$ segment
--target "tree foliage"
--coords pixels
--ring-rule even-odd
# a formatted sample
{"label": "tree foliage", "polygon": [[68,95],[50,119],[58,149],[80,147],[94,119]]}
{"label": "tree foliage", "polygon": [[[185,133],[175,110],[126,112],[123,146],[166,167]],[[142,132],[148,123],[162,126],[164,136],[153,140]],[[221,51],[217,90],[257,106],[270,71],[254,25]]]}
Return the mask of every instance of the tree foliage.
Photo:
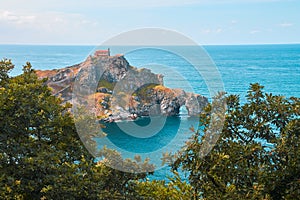
{"label": "tree foliage", "polygon": [[145,199],[154,200],[158,199],[163,200],[190,200],[193,195],[193,191],[191,185],[181,179],[178,173],[179,172],[173,171],[174,176],[173,177],[169,177],[169,181],[167,184],[165,180],[154,180],[150,181],[148,180],[143,182],[137,181],[134,182],[132,187],[136,193],[135,197],[140,197],[140,199]]}
{"label": "tree foliage", "polygon": [[277,96],[262,92],[263,86],[256,84],[252,84],[248,92],[246,104],[241,104],[237,95],[230,95],[226,97],[227,107],[224,126],[218,141],[210,153],[203,157],[199,156],[203,150],[204,141],[207,140],[207,132],[211,131],[209,125],[211,118],[210,113],[212,106],[208,106],[205,113],[201,114],[200,121],[200,130],[195,132],[193,136],[187,143],[172,166],[175,170],[180,167],[185,171],[189,171],[189,181],[193,188],[196,199],[275,199],[299,199],[300,195],[300,142],[299,138],[300,130],[300,117],[299,119],[300,105],[299,98],[291,98],[287,99],[282,96]]}
{"label": "tree foliage", "polygon": [[[10,77],[8,73],[13,67],[11,60],[2,60],[0,63],[0,199],[124,199],[130,195],[129,182],[135,180],[144,179],[147,173],[125,173],[108,167],[101,162],[96,162],[95,158],[91,156],[82,143],[76,131],[74,120],[69,111],[70,104],[61,105],[61,100],[51,95],[51,91],[44,83],[45,80],[39,80],[28,62],[23,68],[23,74],[15,77]],[[149,167],[147,164],[141,163],[122,161],[125,163],[133,165]],[[117,152],[110,152],[110,156],[121,157]],[[85,140],[90,140],[93,138],[85,138]],[[91,144],[95,141],[90,141]]]}

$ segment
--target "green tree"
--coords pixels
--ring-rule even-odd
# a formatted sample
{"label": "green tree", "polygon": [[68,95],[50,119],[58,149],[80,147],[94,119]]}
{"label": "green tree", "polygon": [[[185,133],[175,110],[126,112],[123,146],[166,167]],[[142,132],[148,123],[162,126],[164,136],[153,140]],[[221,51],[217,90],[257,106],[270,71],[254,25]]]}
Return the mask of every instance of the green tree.
{"label": "green tree", "polygon": [[[147,173],[126,173],[109,168],[101,162],[96,162],[95,158],[91,156],[82,143],[76,131],[74,120],[69,111],[70,104],[61,105],[62,101],[58,98],[51,95],[51,91],[44,83],[45,80],[39,80],[28,62],[23,68],[23,74],[12,78],[8,74],[13,67],[11,60],[2,60],[0,63],[0,199],[124,199],[126,195],[130,195],[129,183],[133,180],[137,180],[145,177]],[[139,167],[149,167],[147,163],[138,163],[134,161],[122,161],[127,164],[136,165]],[[85,138],[91,146],[96,147],[95,142],[90,136]],[[120,156],[117,152],[110,152],[111,155]],[[93,137],[97,136],[92,132]]]}
{"label": "green tree", "polygon": [[6,80],[8,80],[9,77],[8,74],[14,67],[14,66],[11,61],[12,60],[6,59],[4,59],[0,61],[0,88],[3,85]]}
{"label": "green tree", "polygon": [[203,156],[204,144],[212,138],[206,133],[211,132],[210,122],[212,117],[210,113],[212,106],[208,106],[205,113],[201,114],[200,119],[200,129],[194,133],[173,164],[173,169],[177,169],[181,167],[183,171],[189,171],[189,181],[193,188],[195,199],[279,199],[299,199],[300,195],[300,140],[299,136],[300,132],[300,117],[299,119],[300,105],[299,98],[291,98],[287,99],[282,96],[276,96],[262,92],[263,86],[256,84],[251,84],[247,97],[247,101],[244,105],[239,102],[239,97],[235,95],[226,96],[227,110],[225,114],[225,122],[221,133],[214,133],[219,140],[211,151],[207,155]]}
{"label": "green tree", "polygon": [[163,200],[190,200],[193,194],[193,191],[191,185],[181,179],[178,173],[179,172],[174,171],[174,177],[169,177],[169,181],[167,184],[165,180],[154,180],[150,181],[148,180],[143,182],[139,181],[136,181],[132,183],[132,188],[134,189],[135,193],[135,197],[139,197],[141,199],[145,199],[154,200],[158,199]]}

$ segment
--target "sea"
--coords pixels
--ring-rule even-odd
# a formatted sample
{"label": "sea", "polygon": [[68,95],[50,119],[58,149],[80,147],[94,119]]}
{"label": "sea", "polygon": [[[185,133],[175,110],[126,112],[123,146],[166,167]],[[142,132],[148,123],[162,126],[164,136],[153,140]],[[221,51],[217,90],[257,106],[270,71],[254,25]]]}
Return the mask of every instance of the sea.
{"label": "sea", "polygon": [[[207,97],[210,102],[215,94],[216,88],[230,94],[239,95],[242,103],[246,102],[247,91],[251,83],[259,83],[265,87],[264,91],[278,95],[282,95],[286,97],[300,97],[300,44],[270,44],[268,45],[212,45],[196,47],[201,50],[199,58],[190,59],[190,55],[195,58],[195,47],[188,46],[156,47],[129,47],[125,53],[124,48],[116,46],[110,47],[111,54],[123,54],[130,64],[138,68],[147,68],[164,76],[164,85],[173,88],[181,88],[189,92],[197,93]],[[192,133],[190,127],[198,127],[198,119],[194,117],[188,117],[186,108],[182,106],[179,116],[162,118],[141,118],[134,122],[120,122],[108,124],[103,130],[107,133],[106,139],[97,139],[99,149],[105,145],[119,151],[123,157],[134,159],[135,155],[140,155],[142,159],[150,158],[149,162],[155,164],[156,170],[153,175],[149,176],[150,179],[165,179],[172,175],[168,166],[162,164],[162,154],[168,152],[175,153],[183,147]],[[82,62],[97,49],[104,49],[108,47],[90,46],[78,46],[72,45],[66,46],[44,45],[0,45],[0,58],[9,58],[15,64],[15,68],[11,73],[12,77],[22,73],[22,66],[30,61],[34,69],[42,70],[57,69]],[[201,65],[203,55],[206,62]],[[181,172],[183,176],[187,176]]]}

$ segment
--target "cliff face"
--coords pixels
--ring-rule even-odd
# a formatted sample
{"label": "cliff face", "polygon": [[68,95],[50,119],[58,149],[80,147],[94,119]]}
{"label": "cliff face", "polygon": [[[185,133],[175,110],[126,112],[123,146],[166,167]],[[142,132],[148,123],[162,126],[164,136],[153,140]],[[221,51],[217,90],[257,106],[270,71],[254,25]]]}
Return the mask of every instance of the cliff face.
{"label": "cliff face", "polygon": [[[207,103],[207,98],[200,95],[186,92],[181,89],[171,89],[163,86],[163,76],[159,74],[154,74],[148,69],[138,69],[129,65],[126,59],[121,55],[115,56],[89,56],[86,61],[79,64],[56,70],[35,71],[39,78],[48,78],[47,85],[51,88],[54,95],[59,96],[65,101],[71,101],[74,90],[76,90],[76,95],[82,97],[76,99],[79,103],[87,105],[94,109],[97,116],[102,119],[110,121],[124,119],[133,119],[140,116],[159,115],[173,116],[179,114],[180,107],[185,105],[189,115],[191,116],[199,114]],[[84,101],[89,102],[92,98],[92,105]]]}

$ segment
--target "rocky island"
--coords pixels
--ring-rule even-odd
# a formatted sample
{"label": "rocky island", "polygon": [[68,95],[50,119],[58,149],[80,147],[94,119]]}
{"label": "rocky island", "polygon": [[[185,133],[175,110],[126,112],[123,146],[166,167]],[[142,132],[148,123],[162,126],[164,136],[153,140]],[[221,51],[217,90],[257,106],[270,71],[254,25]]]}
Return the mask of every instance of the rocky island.
{"label": "rocky island", "polygon": [[[123,55],[117,55],[111,56],[102,52],[96,51],[94,55],[89,56],[84,62],[66,68],[51,70],[37,70],[36,73],[39,78],[47,78],[46,84],[51,88],[53,94],[62,98],[64,102],[68,101],[72,103],[72,97],[74,97],[74,88],[77,88],[77,97],[79,96],[83,98],[76,98],[81,104],[86,105],[93,109],[98,118],[105,121],[109,121],[134,119],[142,116],[157,115],[174,116],[178,115],[180,111],[180,107],[185,106],[189,116],[194,116],[199,114],[208,102],[207,98],[199,94],[190,93],[180,89],[173,89],[165,87],[163,81],[163,75],[154,73],[150,70],[145,68],[139,69],[130,65]],[[92,99],[92,104],[84,102],[91,102]]]}

